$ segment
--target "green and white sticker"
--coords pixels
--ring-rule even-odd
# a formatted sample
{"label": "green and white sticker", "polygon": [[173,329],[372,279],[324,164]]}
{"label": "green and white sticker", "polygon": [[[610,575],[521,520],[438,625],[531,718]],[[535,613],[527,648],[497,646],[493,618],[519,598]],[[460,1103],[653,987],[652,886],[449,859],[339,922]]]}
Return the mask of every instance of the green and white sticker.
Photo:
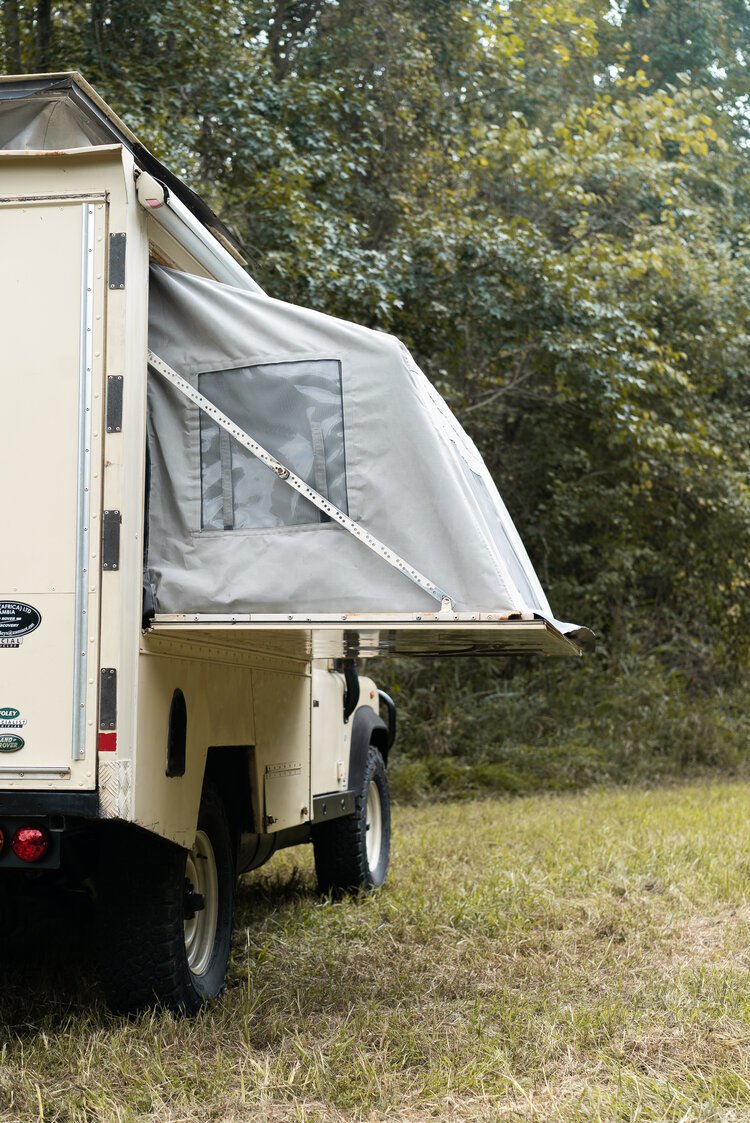
{"label": "green and white sticker", "polygon": [[24,746],[25,742],[23,738],[17,735],[0,733],[0,753],[12,753],[21,750]]}
{"label": "green and white sticker", "polygon": [[0,708],[0,731],[14,729],[22,729],[26,724],[26,719],[22,718],[19,710],[14,707],[6,706]]}

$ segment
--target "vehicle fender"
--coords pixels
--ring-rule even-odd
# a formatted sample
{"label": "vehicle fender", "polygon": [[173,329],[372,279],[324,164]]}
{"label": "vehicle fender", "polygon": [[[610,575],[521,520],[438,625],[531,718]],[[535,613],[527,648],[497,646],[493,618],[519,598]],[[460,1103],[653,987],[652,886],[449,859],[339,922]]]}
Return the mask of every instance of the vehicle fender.
{"label": "vehicle fender", "polygon": [[378,714],[370,706],[362,705],[353,716],[349,760],[348,785],[349,790],[358,791],[363,782],[369,748],[371,744],[378,747],[387,765],[388,747],[388,729]]}

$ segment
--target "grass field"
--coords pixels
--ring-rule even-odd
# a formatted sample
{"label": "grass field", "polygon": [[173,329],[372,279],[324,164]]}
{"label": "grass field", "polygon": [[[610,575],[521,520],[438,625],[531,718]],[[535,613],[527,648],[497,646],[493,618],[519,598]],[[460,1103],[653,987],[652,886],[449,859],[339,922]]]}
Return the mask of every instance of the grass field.
{"label": "grass field", "polygon": [[[30,1121],[162,1121],[172,1123],[285,1123],[289,1121],[563,1120],[750,1121],[750,785],[716,783],[669,789],[609,791],[508,801],[443,804],[396,811],[392,879],[378,896],[331,905],[316,898],[308,851],[289,851],[243,882],[230,984],[224,997],[192,1023],[157,1014],[130,1022],[106,1014],[89,970],[90,939],[66,914],[36,926],[21,950],[3,934],[2,998],[0,1002],[0,1119]],[[66,957],[53,953],[62,934],[70,946]]]}

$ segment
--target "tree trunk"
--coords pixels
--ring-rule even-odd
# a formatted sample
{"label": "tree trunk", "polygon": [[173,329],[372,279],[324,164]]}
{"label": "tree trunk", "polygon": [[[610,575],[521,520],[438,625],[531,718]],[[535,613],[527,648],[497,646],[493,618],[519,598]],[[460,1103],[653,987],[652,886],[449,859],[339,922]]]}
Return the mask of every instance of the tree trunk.
{"label": "tree trunk", "polygon": [[3,0],[3,26],[5,49],[5,72],[13,74],[20,74],[22,69],[18,4],[17,0]]}
{"label": "tree trunk", "polygon": [[41,73],[50,69],[51,16],[51,0],[39,0],[36,6],[36,70]]}
{"label": "tree trunk", "polygon": [[92,48],[92,52],[98,64],[102,64],[106,51],[105,51],[103,30],[105,26],[104,21],[106,14],[104,0],[92,0],[90,7],[90,24]]}
{"label": "tree trunk", "polygon": [[291,56],[308,29],[324,7],[325,0],[276,0],[273,22],[268,29],[269,40],[268,53],[276,78],[279,82],[287,76],[291,63]]}

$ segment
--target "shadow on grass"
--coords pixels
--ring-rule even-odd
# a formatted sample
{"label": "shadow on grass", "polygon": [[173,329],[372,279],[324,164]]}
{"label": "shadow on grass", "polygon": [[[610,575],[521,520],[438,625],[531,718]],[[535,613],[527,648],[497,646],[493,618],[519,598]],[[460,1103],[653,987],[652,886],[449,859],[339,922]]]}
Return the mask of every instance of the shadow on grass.
{"label": "shadow on grass", "polygon": [[331,897],[319,894],[309,863],[253,874],[241,886],[238,903],[238,921],[227,987],[227,1015],[239,1028],[250,1050],[276,1050],[292,1034],[305,1033],[312,1024],[321,1026],[333,1019],[367,1021],[375,1004],[387,1005],[395,987],[418,1002],[424,995],[425,983],[421,970],[403,977],[391,941],[379,930],[389,928],[388,911],[378,907],[378,895],[356,894]]}
{"label": "shadow on grass", "polygon": [[[95,904],[87,893],[60,890],[39,892],[33,886],[0,895],[0,1039],[37,1034],[41,1029],[52,1033],[83,1017],[103,1026],[109,1021],[96,973],[96,925]],[[307,908],[320,901],[311,877],[295,865],[290,869],[257,872],[239,880],[236,905],[236,928],[244,930],[252,945],[263,945],[267,926],[283,920],[300,907]]]}
{"label": "shadow on grass", "polygon": [[38,893],[23,891],[10,895],[2,894],[0,900],[0,1035],[36,1033],[42,1026],[47,1029],[61,1028],[72,1017],[102,1009],[100,992],[95,973],[94,907],[87,894],[70,892]]}
{"label": "shadow on grass", "polygon": [[236,899],[236,927],[260,928],[269,920],[278,920],[295,911],[302,905],[310,905],[321,900],[313,878],[308,872],[294,864],[291,869],[275,870],[268,872],[264,870],[256,871],[241,878],[238,887]]}

